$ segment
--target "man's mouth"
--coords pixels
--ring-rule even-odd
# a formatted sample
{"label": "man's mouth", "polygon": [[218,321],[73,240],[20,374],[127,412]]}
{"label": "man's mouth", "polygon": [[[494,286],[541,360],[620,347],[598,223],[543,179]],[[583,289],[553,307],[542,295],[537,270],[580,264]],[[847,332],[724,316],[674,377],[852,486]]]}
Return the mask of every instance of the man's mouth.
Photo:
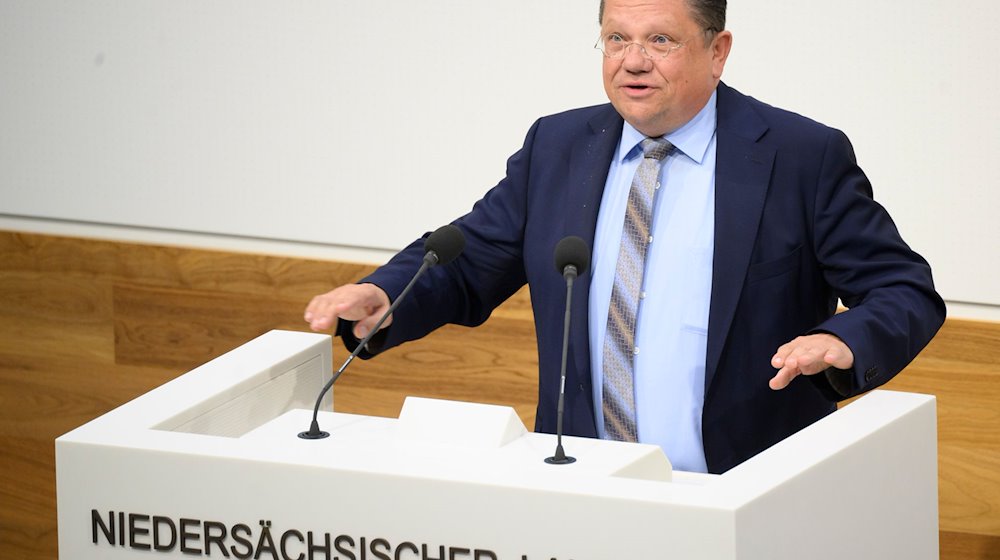
{"label": "man's mouth", "polygon": [[644,96],[654,89],[650,86],[642,84],[627,84],[623,86],[623,90],[627,93],[631,95],[638,96]]}
{"label": "man's mouth", "polygon": [[651,87],[647,85],[643,84],[624,84],[624,88],[630,91],[639,92],[651,89]]}

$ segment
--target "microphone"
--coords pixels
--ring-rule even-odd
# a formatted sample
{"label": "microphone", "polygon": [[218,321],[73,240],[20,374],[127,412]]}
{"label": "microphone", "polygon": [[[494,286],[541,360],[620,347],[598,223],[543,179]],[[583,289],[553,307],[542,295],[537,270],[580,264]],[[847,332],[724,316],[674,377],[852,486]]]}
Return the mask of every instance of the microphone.
{"label": "microphone", "polygon": [[571,274],[573,279],[584,272],[589,265],[590,253],[589,249],[584,240],[576,236],[569,236],[561,240],[557,245],[554,252],[554,259],[556,270],[562,274],[565,278]]}
{"label": "microphone", "polygon": [[401,293],[385,312],[371,330],[359,343],[343,364],[321,390],[315,404],[311,424],[309,430],[299,433],[298,437],[304,439],[322,439],[328,437],[330,433],[320,430],[318,423],[318,413],[323,397],[354,359],[365,347],[387,319],[396,309],[418,280],[431,266],[448,264],[459,256],[465,247],[465,236],[457,226],[450,224],[437,229],[425,240],[424,247],[425,252],[421,266]]}
{"label": "microphone", "polygon": [[557,408],[557,445],[554,455],[545,459],[546,463],[560,465],[573,463],[577,459],[565,455],[562,443],[567,357],[569,334],[573,283],[576,277],[584,272],[589,264],[590,251],[585,241],[579,237],[570,236],[560,240],[555,249],[554,256],[556,270],[562,274],[566,282],[567,287],[564,324],[561,369],[560,390]]}

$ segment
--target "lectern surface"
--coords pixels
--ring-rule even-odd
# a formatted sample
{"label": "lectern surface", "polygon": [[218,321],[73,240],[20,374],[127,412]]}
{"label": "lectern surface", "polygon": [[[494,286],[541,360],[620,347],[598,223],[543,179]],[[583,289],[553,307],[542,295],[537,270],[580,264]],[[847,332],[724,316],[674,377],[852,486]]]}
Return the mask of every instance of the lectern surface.
{"label": "lectern surface", "polygon": [[60,558],[190,558],[195,557],[304,559],[609,559],[628,558],[751,559],[937,559],[936,435],[934,397],[881,391],[872,393],[721,476],[674,472],[658,447],[567,437],[563,445],[578,461],[569,465],[546,464],[556,445],[552,435],[528,433],[509,407],[409,398],[398,420],[332,412],[332,398],[324,402],[319,424],[332,435],[322,440],[302,440],[295,435],[308,428],[313,401],[332,369],[331,342],[326,336],[273,331],[59,438],[56,443]]}

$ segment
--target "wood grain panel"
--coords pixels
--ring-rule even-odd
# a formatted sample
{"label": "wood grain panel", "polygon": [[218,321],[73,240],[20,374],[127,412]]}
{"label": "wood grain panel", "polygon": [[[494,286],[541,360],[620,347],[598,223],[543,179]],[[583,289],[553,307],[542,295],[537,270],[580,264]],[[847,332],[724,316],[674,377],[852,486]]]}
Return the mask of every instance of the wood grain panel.
{"label": "wood grain panel", "polygon": [[112,316],[110,293],[106,282],[60,274],[42,275],[35,273],[3,270],[0,276],[0,356],[62,356],[97,360],[110,359],[113,351],[113,341],[109,339]]}
{"label": "wood grain panel", "polygon": [[[988,366],[921,357],[884,387],[888,389],[936,395],[938,402],[939,438],[944,441],[996,452],[1000,450],[1000,367]],[[945,332],[951,328],[952,322],[948,322]]]}
{"label": "wood grain panel", "polygon": [[264,296],[287,297],[308,301],[309,297],[341,284],[354,281],[375,268],[370,265],[365,265],[169,247],[163,247],[27,234],[5,233],[0,237],[0,260],[7,271],[26,271],[37,274],[71,273],[77,276],[124,282],[153,287],[171,287],[237,293],[254,293]]}
{"label": "wood grain panel", "polygon": [[60,357],[25,361],[20,358],[0,362],[0,437],[35,437],[50,444],[55,438],[172,379],[186,370],[107,365]]}
{"label": "wood grain panel", "polygon": [[[404,397],[408,395],[501,405],[513,407],[530,430],[534,424],[538,365],[533,323],[493,316],[485,325],[473,329],[457,326],[446,326],[425,338],[393,349],[373,360],[352,362],[351,370],[338,381],[335,396],[336,408],[345,412],[365,413],[368,401],[355,402],[351,395],[381,395],[396,394],[391,408],[384,407],[387,401],[379,401],[378,415],[397,417]],[[339,365],[348,353],[337,341],[334,346],[335,364]]]}
{"label": "wood grain panel", "polygon": [[54,444],[50,441],[41,441],[35,438],[15,437],[4,435],[2,439],[3,451],[0,455],[0,515],[0,557],[13,560],[56,559],[57,543]]}
{"label": "wood grain panel", "polygon": [[1000,341],[1000,323],[972,320],[951,319],[946,330],[944,328],[920,356],[943,361],[950,363],[975,364],[986,365],[992,367],[995,374],[1000,366]]}
{"label": "wood grain panel", "polygon": [[941,553],[940,560],[1000,560],[1000,537],[959,532],[943,531],[940,534],[940,547]]}
{"label": "wood grain panel", "polygon": [[117,283],[113,286],[115,353],[115,363],[136,365],[157,366],[189,370],[275,328],[300,330],[305,326],[300,308],[301,300],[280,299],[263,295],[179,288],[149,287]]}
{"label": "wood grain panel", "polygon": [[[972,534],[1000,538],[1000,324],[986,322],[951,319],[909,368],[885,385],[886,389],[933,394],[937,397],[939,453],[939,500],[940,530],[964,534]],[[984,558],[988,556],[965,556],[971,558]]]}
{"label": "wood grain panel", "polygon": [[[53,438],[272,328],[305,330],[300,314],[309,298],[340,284],[357,280],[373,268],[365,265],[0,232],[0,504],[0,558],[55,558],[56,537]],[[942,559],[1000,559],[1000,323],[949,320],[930,346],[886,388],[934,394],[938,396]],[[495,312],[487,324],[475,329],[451,326],[369,361],[356,361],[335,388],[336,409],[346,412],[396,417],[406,394],[513,406],[529,429],[534,424],[537,360],[528,291],[522,290]],[[339,341],[334,341],[334,361],[337,366],[347,355]]]}
{"label": "wood grain panel", "polygon": [[1000,452],[976,449],[952,444],[943,440],[939,445],[939,495],[940,529],[990,535],[1000,537]]}

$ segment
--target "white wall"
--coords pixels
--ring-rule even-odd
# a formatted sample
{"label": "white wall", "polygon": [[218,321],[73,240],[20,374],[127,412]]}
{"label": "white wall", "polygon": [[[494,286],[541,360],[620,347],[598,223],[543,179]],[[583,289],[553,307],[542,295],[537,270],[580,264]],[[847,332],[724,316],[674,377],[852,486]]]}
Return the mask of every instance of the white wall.
{"label": "white wall", "polygon": [[905,239],[932,263],[939,292],[950,301],[1000,305],[1000,166],[996,163],[1000,148],[1000,116],[996,93],[1000,87],[1000,51],[996,43],[996,31],[1000,26],[1000,3],[984,0],[950,2],[943,0],[843,0],[836,2],[769,0],[762,2],[731,2],[729,21],[736,38],[726,80],[772,104],[791,109],[848,132],[860,162],[874,184],[876,198],[890,210]]}
{"label": "white wall", "polygon": [[[516,150],[532,120],[541,115],[605,100],[599,77],[600,54],[591,48],[597,34],[596,1],[368,0],[364,1],[192,0],[0,0],[0,214],[8,221],[29,217],[36,229],[107,224],[148,237],[197,236],[208,245],[249,238],[315,248],[361,249],[378,258],[463,212],[502,176],[504,159]],[[941,293],[951,302],[971,302],[999,319],[1000,228],[993,215],[1000,206],[1000,172],[989,156],[1000,151],[1000,114],[990,103],[1000,79],[1000,54],[990,36],[1000,23],[1000,5],[984,0],[956,4],[933,0],[901,4],[896,0],[845,0],[837,3],[773,0],[730,3],[729,25],[737,37],[725,80],[748,94],[846,130],[876,188],[876,197],[891,210],[906,239],[932,262]]]}
{"label": "white wall", "polygon": [[604,101],[597,66],[601,54],[590,48],[597,34],[596,9],[580,10],[580,0],[494,2],[379,0],[352,1],[86,0],[71,2],[29,0],[4,4],[0,16],[0,72],[12,78],[0,94],[0,167],[5,213],[278,239],[398,249],[418,235],[460,215],[503,175],[505,158],[519,147],[531,122],[542,114]]}

